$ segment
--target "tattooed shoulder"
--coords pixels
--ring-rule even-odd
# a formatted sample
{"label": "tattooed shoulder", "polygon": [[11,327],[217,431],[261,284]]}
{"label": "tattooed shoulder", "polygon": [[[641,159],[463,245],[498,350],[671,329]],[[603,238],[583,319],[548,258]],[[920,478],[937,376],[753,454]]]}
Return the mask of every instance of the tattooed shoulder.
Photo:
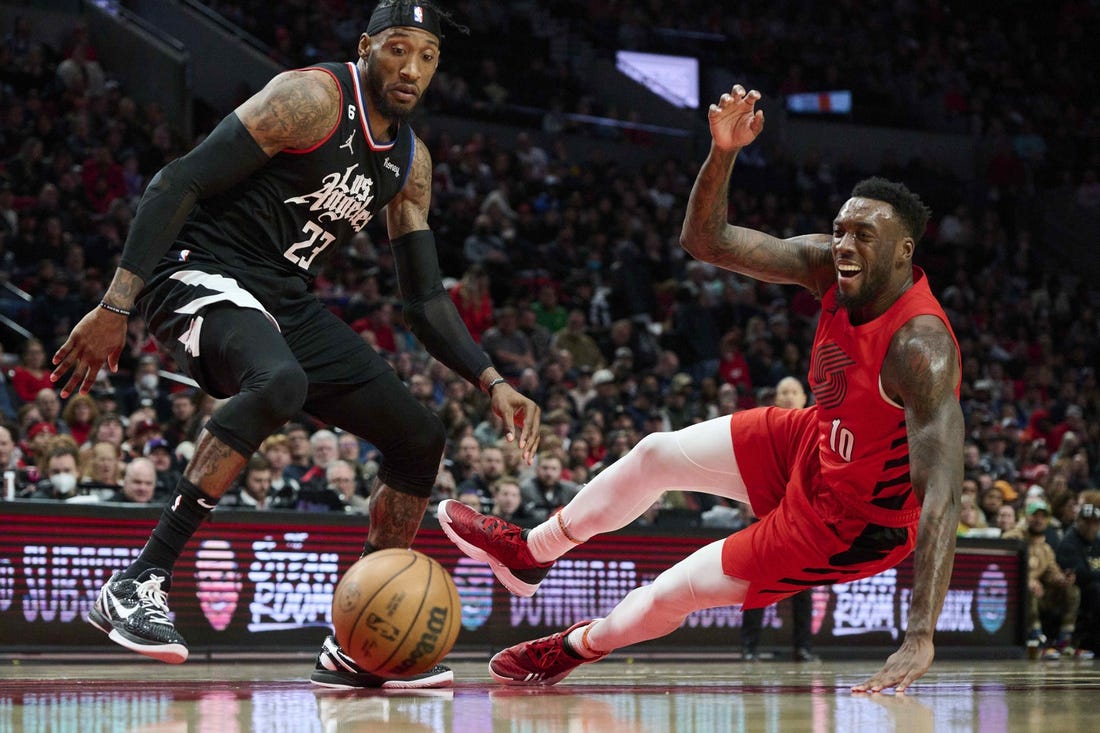
{"label": "tattooed shoulder", "polygon": [[936,316],[917,316],[902,326],[894,336],[882,369],[883,385],[891,394],[895,394],[905,404],[912,406],[922,403],[928,405],[949,397],[953,399],[955,385],[959,371],[957,350],[945,325]]}
{"label": "tattooed shoulder", "polygon": [[257,142],[269,155],[287,148],[307,148],[324,139],[338,122],[339,92],[335,80],[328,74],[319,70],[286,71],[272,79],[262,91],[245,102],[238,110],[238,114]]}

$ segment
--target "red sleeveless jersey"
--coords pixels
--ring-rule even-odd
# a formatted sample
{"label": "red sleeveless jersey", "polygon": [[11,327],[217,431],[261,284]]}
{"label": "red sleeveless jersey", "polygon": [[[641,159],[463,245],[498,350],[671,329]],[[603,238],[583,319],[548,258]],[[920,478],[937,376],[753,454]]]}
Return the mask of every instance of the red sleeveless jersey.
{"label": "red sleeveless jersey", "polygon": [[[923,269],[913,267],[914,284],[882,315],[866,324],[852,325],[845,309],[837,305],[835,284],[825,293],[811,357],[809,380],[815,399],[821,479],[854,513],[873,523],[895,527],[907,526],[919,517],[920,506],[910,483],[907,432],[903,407],[887,397],[881,388],[880,371],[894,335],[904,324],[919,315],[934,315],[943,322],[958,349],[958,344],[945,313],[932,294]],[[959,383],[954,392],[959,395]]]}

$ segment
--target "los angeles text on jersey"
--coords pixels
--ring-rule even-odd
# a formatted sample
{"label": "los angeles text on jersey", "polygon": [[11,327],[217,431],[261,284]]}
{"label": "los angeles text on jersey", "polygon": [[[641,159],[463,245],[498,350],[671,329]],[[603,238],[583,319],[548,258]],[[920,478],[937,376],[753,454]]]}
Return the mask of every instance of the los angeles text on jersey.
{"label": "los angeles text on jersey", "polygon": [[342,173],[335,171],[324,176],[321,187],[312,193],[285,199],[284,204],[308,204],[310,212],[322,212],[316,216],[318,220],[335,222],[345,219],[354,232],[359,232],[366,226],[372,216],[369,206],[374,197],[374,182],[372,178],[354,172],[360,165],[356,163],[346,168]]}

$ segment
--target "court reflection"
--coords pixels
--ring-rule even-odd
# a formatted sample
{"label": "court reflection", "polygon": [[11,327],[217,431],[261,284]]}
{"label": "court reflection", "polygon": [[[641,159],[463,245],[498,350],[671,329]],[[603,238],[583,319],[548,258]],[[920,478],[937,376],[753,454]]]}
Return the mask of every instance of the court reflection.
{"label": "court reflection", "polygon": [[334,733],[367,731],[485,733],[706,733],[724,731],[768,732],[895,731],[905,733],[1047,731],[1092,733],[1100,727],[1100,707],[1095,704],[1100,682],[1095,664],[1038,664],[1014,661],[982,664],[942,663],[907,695],[849,693],[850,684],[861,680],[865,665],[838,663],[813,670],[789,664],[735,665],[705,664],[603,664],[584,668],[564,683],[550,688],[507,688],[489,682],[482,662],[455,663],[457,686],[446,690],[343,691],[315,688],[302,678],[302,664],[189,664],[171,668],[154,664],[94,665],[0,663],[0,732],[85,733],[89,731],[148,733]]}

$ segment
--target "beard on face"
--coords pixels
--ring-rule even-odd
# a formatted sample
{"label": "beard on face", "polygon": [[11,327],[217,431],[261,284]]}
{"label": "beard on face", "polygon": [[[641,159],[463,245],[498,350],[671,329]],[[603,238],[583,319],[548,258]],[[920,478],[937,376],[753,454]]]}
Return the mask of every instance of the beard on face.
{"label": "beard on face", "polygon": [[863,281],[854,294],[837,288],[837,304],[851,312],[864,307],[869,304],[885,290],[890,280],[892,263],[889,259],[881,258],[874,263],[871,268],[865,270],[862,274]]}
{"label": "beard on face", "polygon": [[384,92],[385,83],[382,77],[381,71],[377,65],[367,62],[367,93],[373,105],[383,116],[392,121],[397,122],[403,121],[412,113],[419,101],[419,98],[406,108],[391,104]]}

